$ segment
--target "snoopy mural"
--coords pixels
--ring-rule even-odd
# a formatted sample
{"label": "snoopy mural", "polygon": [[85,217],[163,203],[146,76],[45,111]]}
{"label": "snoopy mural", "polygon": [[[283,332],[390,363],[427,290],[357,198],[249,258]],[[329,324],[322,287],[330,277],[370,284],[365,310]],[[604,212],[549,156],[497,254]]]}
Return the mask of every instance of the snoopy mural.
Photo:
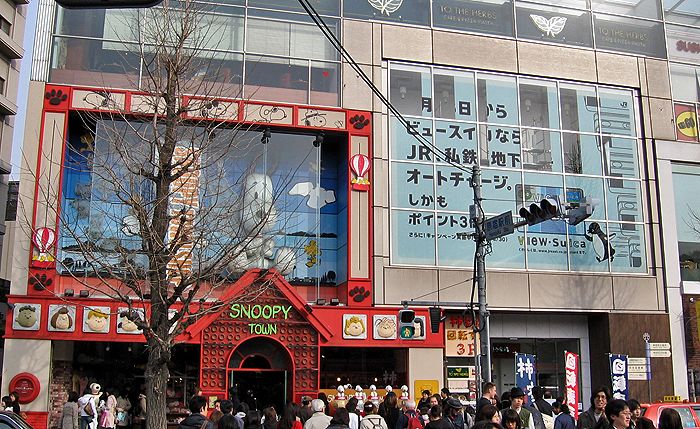
{"label": "snoopy mural", "polygon": [[291,274],[296,264],[296,254],[292,248],[286,247],[276,247],[273,235],[276,231],[278,218],[278,214],[274,204],[274,190],[271,178],[267,174],[257,173],[252,173],[245,178],[242,202],[242,209],[239,214],[241,232],[246,237],[233,249],[236,256],[228,265],[229,270],[234,273],[241,273],[253,268],[275,268],[284,276]]}

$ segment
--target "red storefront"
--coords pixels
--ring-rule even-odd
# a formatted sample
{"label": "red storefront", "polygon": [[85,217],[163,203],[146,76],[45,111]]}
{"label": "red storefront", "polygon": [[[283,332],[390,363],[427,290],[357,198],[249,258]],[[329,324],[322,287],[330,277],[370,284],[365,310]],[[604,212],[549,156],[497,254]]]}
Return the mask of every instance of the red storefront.
{"label": "red storefront", "polygon": [[[319,390],[331,388],[331,383],[349,380],[364,387],[409,384],[406,349],[417,347],[442,348],[442,333],[428,333],[428,312],[416,311],[421,324],[414,340],[401,340],[398,335],[397,308],[375,307],[371,264],[373,252],[372,210],[374,186],[370,165],[372,142],[372,116],[366,112],[231,100],[183,97],[182,104],[196,103],[217,109],[217,121],[256,127],[261,126],[290,133],[324,133],[342,144],[344,188],[336,193],[347,200],[347,210],[342,211],[341,233],[347,237],[346,251],[337,253],[345,275],[333,286],[289,281],[277,272],[255,269],[236,279],[219,294],[200,304],[204,308],[215,302],[227,303],[220,311],[206,314],[187,327],[178,338],[179,342],[194,347],[199,355],[197,385],[209,399],[226,397],[232,385],[247,391],[249,385],[268,386],[271,390],[263,395],[298,401],[302,395],[316,395]],[[117,290],[121,287],[114,281],[77,274],[69,269],[81,266],[73,254],[69,265],[58,247],[64,171],[61,167],[67,155],[63,142],[70,138],[76,115],[85,112],[99,115],[150,116],[148,94],[125,91],[106,91],[89,88],[46,85],[36,169],[37,173],[32,223],[32,245],[26,295],[13,295],[8,298],[14,309],[7,318],[6,338],[50,341],[54,344],[71,344],[72,351],[60,366],[51,356],[39,357],[48,361],[53,380],[50,386],[38,386],[40,400],[48,400],[47,413],[63,402],[69,383],[59,384],[57,373],[71,370],[73,379],[84,377],[82,366],[90,365],[84,344],[100,344],[100,354],[119,348],[126,354],[142,346],[144,338],[139,330],[125,329],[124,302],[110,299],[103,282]],[[338,366],[345,349],[361,349],[357,377],[347,376],[347,370]],[[371,374],[373,359],[388,360],[387,365],[399,367],[398,375],[392,370]],[[41,428],[54,423],[54,417],[39,411],[33,415],[35,427]],[[332,377],[322,382],[323,359],[334,359]],[[98,330],[91,324],[95,311],[107,316]],[[149,315],[149,301],[145,299],[137,304],[142,315]],[[251,300],[250,290],[259,287],[262,281],[266,287]],[[192,120],[207,120],[208,111],[200,110]]]}

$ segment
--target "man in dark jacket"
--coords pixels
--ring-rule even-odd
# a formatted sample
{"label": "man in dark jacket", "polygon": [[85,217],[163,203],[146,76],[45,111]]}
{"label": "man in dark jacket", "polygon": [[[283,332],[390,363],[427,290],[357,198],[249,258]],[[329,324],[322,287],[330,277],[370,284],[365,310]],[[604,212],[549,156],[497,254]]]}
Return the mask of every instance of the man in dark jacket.
{"label": "man in dark jacket", "polygon": [[496,385],[491,382],[485,382],[482,388],[483,396],[477,401],[475,409],[476,413],[476,421],[481,421],[481,411],[484,406],[489,405],[494,405],[495,400],[496,396]]}
{"label": "man in dark jacket", "polygon": [[[609,389],[604,386],[594,390],[590,399],[591,403],[591,407],[586,411],[580,414],[576,429],[593,429],[600,423],[600,419],[607,420],[605,416],[605,407],[611,396]],[[571,406],[576,406],[575,404],[571,404]]]}
{"label": "man in dark jacket", "polygon": [[534,402],[535,407],[542,413],[547,415],[553,418],[553,411],[551,406],[544,398],[544,389],[540,386],[536,386],[532,388],[532,393],[535,401]]}
{"label": "man in dark jacket", "polygon": [[209,421],[204,415],[206,408],[206,399],[202,396],[193,396],[189,402],[189,410],[192,413],[179,424],[178,429],[217,429],[213,422]]}

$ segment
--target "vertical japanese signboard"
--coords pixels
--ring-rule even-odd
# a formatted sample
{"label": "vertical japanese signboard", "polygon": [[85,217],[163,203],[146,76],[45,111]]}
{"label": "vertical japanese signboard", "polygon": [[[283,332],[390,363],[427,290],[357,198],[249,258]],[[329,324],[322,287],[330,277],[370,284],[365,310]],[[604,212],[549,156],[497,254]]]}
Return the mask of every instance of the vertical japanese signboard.
{"label": "vertical japanese signboard", "polygon": [[610,366],[613,398],[627,400],[628,396],[628,366],[627,355],[615,354],[610,354]]}
{"label": "vertical japanese signboard", "polygon": [[579,361],[579,355],[565,350],[565,372],[566,394],[566,403],[569,407],[570,412],[574,419],[578,420],[579,410],[578,412],[579,394],[578,383]]}
{"label": "vertical japanese signboard", "polygon": [[521,388],[529,398],[528,403],[534,403],[534,398],[532,394],[532,388],[537,385],[536,364],[536,355],[516,353],[515,358],[515,382],[516,386]]}

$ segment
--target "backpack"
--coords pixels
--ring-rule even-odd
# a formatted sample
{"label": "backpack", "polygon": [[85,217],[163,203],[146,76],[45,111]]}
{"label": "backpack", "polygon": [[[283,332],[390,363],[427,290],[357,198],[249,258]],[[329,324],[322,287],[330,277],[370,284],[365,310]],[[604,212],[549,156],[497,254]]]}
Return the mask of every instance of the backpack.
{"label": "backpack", "polygon": [[423,429],[424,427],[424,422],[421,416],[419,415],[414,413],[412,414],[407,412],[405,415],[407,417],[408,421],[406,429]]}
{"label": "backpack", "polygon": [[[363,420],[367,420],[371,425],[370,429],[383,429],[383,426],[381,425],[382,419],[379,415],[375,418],[373,418],[368,416]],[[367,427],[367,425],[364,426]]]}

